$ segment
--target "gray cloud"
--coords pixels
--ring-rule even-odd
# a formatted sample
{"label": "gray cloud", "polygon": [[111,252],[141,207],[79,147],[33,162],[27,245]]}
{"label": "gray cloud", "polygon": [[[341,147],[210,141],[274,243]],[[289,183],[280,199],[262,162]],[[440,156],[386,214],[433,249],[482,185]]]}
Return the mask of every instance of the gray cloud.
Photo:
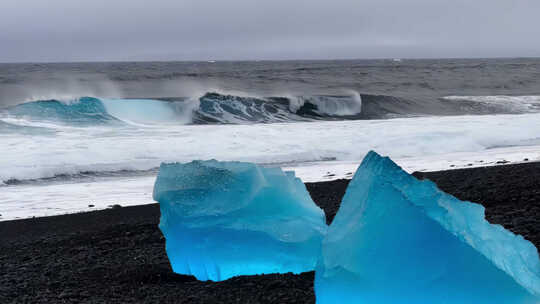
{"label": "gray cloud", "polygon": [[540,56],[540,41],[537,37],[540,26],[540,1],[534,0],[355,0],[176,0],[119,0],[115,1],[97,0],[92,1],[72,0],[3,0],[0,4],[0,62],[23,61],[147,60],[268,59],[362,58],[403,57],[476,57],[515,56]]}

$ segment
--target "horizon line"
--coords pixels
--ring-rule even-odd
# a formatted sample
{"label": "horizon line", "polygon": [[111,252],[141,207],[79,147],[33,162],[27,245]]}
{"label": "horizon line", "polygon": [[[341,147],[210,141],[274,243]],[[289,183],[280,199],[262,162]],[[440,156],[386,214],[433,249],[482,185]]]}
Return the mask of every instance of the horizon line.
{"label": "horizon line", "polygon": [[384,57],[362,58],[327,58],[305,59],[235,59],[192,59],[185,60],[175,59],[158,59],[148,60],[144,59],[138,60],[79,60],[57,61],[7,61],[9,62],[0,61],[0,64],[54,64],[77,63],[141,63],[164,62],[174,62],[197,63],[242,62],[279,62],[302,61],[349,61],[388,60],[458,60],[472,60],[487,59],[491,60],[500,59],[540,59],[540,56],[494,56],[492,57]]}

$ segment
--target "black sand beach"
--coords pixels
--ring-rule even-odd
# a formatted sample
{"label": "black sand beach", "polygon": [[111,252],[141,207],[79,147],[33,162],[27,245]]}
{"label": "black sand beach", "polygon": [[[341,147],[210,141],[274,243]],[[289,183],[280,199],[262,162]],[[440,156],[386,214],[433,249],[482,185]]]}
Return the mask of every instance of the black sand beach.
{"label": "black sand beach", "polygon": [[[120,208],[77,214],[4,222],[0,222],[0,303],[314,303],[313,283],[314,273],[254,276],[233,278],[223,282],[200,282],[189,276],[183,276],[172,273],[164,250],[164,240],[157,226],[159,219],[158,204]],[[428,178],[434,181],[444,190],[459,198],[480,203],[485,206],[488,220],[522,235],[540,248],[540,162],[415,174],[419,178]],[[336,181],[307,184],[308,189],[316,203],[325,210],[329,223],[339,208],[339,203],[348,183],[345,179]]]}

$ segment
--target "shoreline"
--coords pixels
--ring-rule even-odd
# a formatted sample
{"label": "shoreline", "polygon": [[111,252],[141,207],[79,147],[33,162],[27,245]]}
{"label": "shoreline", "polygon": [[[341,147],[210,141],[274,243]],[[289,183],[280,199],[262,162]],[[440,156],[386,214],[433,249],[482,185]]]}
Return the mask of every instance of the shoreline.
{"label": "shoreline", "polygon": [[[153,187],[157,173],[145,174],[138,174],[112,177],[80,177],[73,180],[52,179],[25,183],[4,186],[0,185],[0,207],[0,222],[98,211],[108,209],[118,204],[123,207],[144,205],[156,203],[152,197]],[[534,159],[522,158],[518,155],[511,154],[506,157],[497,157],[498,153],[485,155],[487,157],[466,153],[459,153],[451,156],[451,160],[444,161],[439,157],[398,159],[397,163],[407,172],[412,173],[417,171],[426,173],[453,170],[498,166],[533,164],[540,161]],[[282,169],[286,171],[293,171],[305,183],[314,183],[346,179],[351,179],[361,161],[318,161],[295,164],[283,164]],[[540,149],[536,149],[536,153],[540,156]]]}
{"label": "shoreline", "polygon": [[[3,274],[0,278],[0,303],[33,302],[156,303],[314,303],[313,284],[313,271],[297,275],[289,274],[279,274],[236,277],[222,282],[200,282],[191,277],[172,273],[164,250],[164,240],[157,226],[159,219],[159,204],[150,204],[45,217],[4,221],[0,222],[0,270]],[[486,218],[492,223],[500,224],[530,241],[540,249],[540,163],[526,163],[431,172],[414,172],[415,177],[431,179],[443,190],[461,199],[480,203],[486,207]],[[325,211],[328,223],[333,219],[349,181],[340,180],[305,184],[315,202]]]}

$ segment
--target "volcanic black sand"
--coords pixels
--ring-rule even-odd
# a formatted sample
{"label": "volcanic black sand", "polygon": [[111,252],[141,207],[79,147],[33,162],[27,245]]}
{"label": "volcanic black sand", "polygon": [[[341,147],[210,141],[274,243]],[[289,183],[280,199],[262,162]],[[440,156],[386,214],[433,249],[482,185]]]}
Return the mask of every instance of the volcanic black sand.
{"label": "volcanic black sand", "polygon": [[[86,213],[4,222],[0,222],[0,303],[213,303],[314,303],[313,283],[314,273],[254,276],[233,278],[223,282],[200,282],[189,276],[183,276],[172,273],[164,250],[164,240],[157,226],[159,219],[159,207],[155,205],[128,207]],[[460,198],[481,203],[487,208],[487,217],[490,222],[500,224],[531,241],[540,249],[540,163],[530,163],[427,173],[415,173],[418,178],[428,178],[434,181],[444,190]],[[348,181],[339,181],[306,184],[313,198],[326,212],[328,221],[335,215]]]}

